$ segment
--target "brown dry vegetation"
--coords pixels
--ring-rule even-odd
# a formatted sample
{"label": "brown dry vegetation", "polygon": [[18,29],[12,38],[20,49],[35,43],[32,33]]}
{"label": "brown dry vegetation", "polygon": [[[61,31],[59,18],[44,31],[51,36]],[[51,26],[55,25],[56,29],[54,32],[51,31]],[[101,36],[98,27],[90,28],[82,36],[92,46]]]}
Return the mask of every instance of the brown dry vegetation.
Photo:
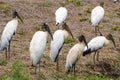
{"label": "brown dry vegetation", "polygon": [[[0,78],[1,80],[3,76],[9,75],[11,70],[12,64],[15,61],[21,61],[24,65],[25,70],[25,74],[31,79],[29,80],[37,80],[41,78],[47,80],[53,80],[60,79],[60,80],[71,76],[71,74],[67,75],[65,75],[65,63],[67,54],[70,48],[76,43],[77,43],[77,37],[81,34],[85,35],[88,41],[94,37],[97,36],[93,32],[93,28],[91,28],[90,21],[90,12],[95,6],[99,5],[99,2],[104,1],[105,5],[104,7],[105,11],[105,15],[100,25],[102,34],[104,35],[108,35],[106,34],[111,33],[114,37],[116,44],[116,50],[112,45],[104,48],[100,50],[100,60],[102,65],[103,65],[107,72],[102,71],[102,70],[98,65],[99,70],[96,72],[91,69],[93,65],[93,59],[92,61],[93,54],[89,55],[85,57],[81,57],[77,63],[76,72],[77,77],[78,79],[92,75],[96,75],[101,73],[107,77],[115,78],[119,77],[120,73],[120,45],[120,3],[113,3],[113,0],[81,0],[81,5],[75,6],[72,2],[68,2],[65,0],[0,0],[0,5],[2,4],[7,4],[7,7],[2,7],[0,6],[0,22],[1,20],[0,27],[0,33],[1,35],[5,25],[8,21],[12,19],[11,17],[12,9],[16,9],[23,19],[25,23],[21,24],[20,22],[15,35],[12,40],[11,45],[11,59],[7,61],[8,62],[4,65],[0,65]],[[36,74],[37,75],[33,74],[35,70],[29,65],[31,65],[29,53],[29,43],[33,35],[36,31],[37,30],[39,30],[40,25],[44,22],[48,23],[53,34],[57,28],[55,25],[55,16],[54,14],[56,9],[63,5],[65,5],[65,6],[68,10],[68,16],[66,20],[66,21],[70,28],[76,40],[76,42],[68,44],[66,44],[62,47],[64,47],[61,51],[59,57],[59,65],[60,71],[56,72],[56,68],[55,63],[52,62],[49,57],[50,45],[50,37],[49,35],[48,42],[45,53],[46,53],[42,59],[41,64],[41,72]],[[0,60],[4,60],[5,56],[4,51],[0,51]]]}

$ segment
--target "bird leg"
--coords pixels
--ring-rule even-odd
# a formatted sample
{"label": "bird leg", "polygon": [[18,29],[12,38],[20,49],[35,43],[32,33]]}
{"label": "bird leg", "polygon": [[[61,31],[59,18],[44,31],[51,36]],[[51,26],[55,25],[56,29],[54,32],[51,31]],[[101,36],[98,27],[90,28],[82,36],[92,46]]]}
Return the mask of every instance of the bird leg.
{"label": "bird leg", "polygon": [[102,34],[99,29],[99,28],[98,26],[98,31],[100,35],[101,37],[102,35]]}
{"label": "bird leg", "polygon": [[5,48],[6,60],[7,58],[7,48]]}
{"label": "bird leg", "polygon": [[73,67],[74,79],[75,80],[75,66],[73,66]]}
{"label": "bird leg", "polygon": [[57,60],[56,70],[59,71],[59,66],[58,57]]}
{"label": "bird leg", "polygon": [[39,74],[40,72],[40,62],[39,64]]}
{"label": "bird leg", "polygon": [[35,73],[36,75],[36,70],[37,66],[35,66]]}
{"label": "bird leg", "polygon": [[94,65],[94,71],[95,69],[96,64],[95,61],[96,50],[95,53],[93,57]]}
{"label": "bird leg", "polygon": [[10,59],[10,48],[11,40],[9,41],[8,50],[8,59]]}

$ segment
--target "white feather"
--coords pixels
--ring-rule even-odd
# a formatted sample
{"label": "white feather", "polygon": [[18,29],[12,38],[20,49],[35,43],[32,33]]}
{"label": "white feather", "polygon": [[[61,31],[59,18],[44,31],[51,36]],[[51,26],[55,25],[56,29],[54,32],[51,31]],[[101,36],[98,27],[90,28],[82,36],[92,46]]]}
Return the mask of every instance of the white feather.
{"label": "white feather", "polygon": [[100,6],[95,7],[92,11],[91,16],[91,21],[93,26],[95,26],[100,22],[104,15],[104,9]]}
{"label": "white feather", "polygon": [[[90,50],[93,51],[97,50],[101,48],[106,44],[108,43],[108,40],[103,36],[98,36],[89,41],[88,45],[88,49],[92,49]],[[87,47],[85,47],[84,50],[85,52],[87,49]]]}
{"label": "white feather", "polygon": [[33,37],[30,43],[30,49],[29,47],[30,51],[30,57],[32,61],[32,63],[34,66],[38,64],[40,61],[44,53],[46,47],[47,37],[48,36],[47,32],[39,31],[37,31],[33,36]]}
{"label": "white feather", "polygon": [[79,43],[75,45],[70,49],[70,50],[68,54],[66,59],[66,63],[65,68],[66,66],[66,71],[68,71],[72,66],[73,68],[73,64],[75,64],[78,59],[82,54],[85,47],[85,44],[83,43]]}
{"label": "white feather", "polygon": [[61,7],[57,9],[55,13],[56,24],[60,23],[59,24],[59,26],[62,22],[63,24],[63,20],[64,22],[67,16],[67,9],[65,7]]}
{"label": "white feather", "polygon": [[50,57],[52,61],[55,61],[56,56],[59,54],[59,49],[63,46],[64,40],[64,35],[62,30],[58,30],[54,32],[56,33],[53,34],[53,40],[51,42],[50,49],[51,47],[50,52]]}
{"label": "white feather", "polygon": [[0,50],[3,50],[5,47],[6,49],[9,44],[9,40],[10,41],[13,35],[16,31],[18,25],[18,21],[15,17],[15,19],[13,19],[7,23],[5,27],[1,36],[1,43]]}

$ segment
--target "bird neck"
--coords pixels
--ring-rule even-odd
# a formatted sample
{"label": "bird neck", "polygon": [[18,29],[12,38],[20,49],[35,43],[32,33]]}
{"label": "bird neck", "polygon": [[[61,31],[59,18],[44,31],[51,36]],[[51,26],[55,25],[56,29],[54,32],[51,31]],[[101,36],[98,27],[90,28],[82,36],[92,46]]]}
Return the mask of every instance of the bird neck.
{"label": "bird neck", "polygon": [[106,38],[105,43],[106,47],[108,44],[109,46],[110,40],[107,40]]}
{"label": "bird neck", "polygon": [[64,39],[67,39],[69,35],[68,31],[64,30],[63,29]]}

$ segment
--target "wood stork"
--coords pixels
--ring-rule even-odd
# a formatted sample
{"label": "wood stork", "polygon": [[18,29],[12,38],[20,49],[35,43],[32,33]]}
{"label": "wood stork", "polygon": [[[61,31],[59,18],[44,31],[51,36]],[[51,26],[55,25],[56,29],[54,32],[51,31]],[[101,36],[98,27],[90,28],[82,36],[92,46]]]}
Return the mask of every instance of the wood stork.
{"label": "wood stork", "polygon": [[64,43],[64,40],[68,38],[69,34],[72,36],[73,39],[73,36],[71,32],[71,31],[66,23],[65,22],[62,26],[62,30],[58,29],[60,30],[55,31],[55,33],[53,35],[53,40],[51,40],[50,49],[50,57],[53,62],[57,62],[56,69],[57,71],[59,67],[57,66],[59,66],[58,63],[58,56],[62,47]]}
{"label": "wood stork", "polygon": [[103,7],[104,3],[102,2],[99,4],[101,5],[96,7],[92,10],[91,15],[91,20],[92,26],[96,27],[95,28],[95,31],[96,33],[98,28],[98,32],[100,33],[101,36],[102,34],[99,29],[99,25],[101,20],[103,17],[105,12]]}
{"label": "wood stork", "polygon": [[36,72],[36,65],[39,64],[39,73],[40,71],[40,61],[44,53],[46,46],[48,34],[48,32],[53,40],[53,38],[51,32],[48,25],[46,24],[48,23],[43,23],[42,26],[42,30],[40,31],[38,31],[34,34],[30,43],[29,52],[30,50],[30,58],[32,62],[32,66],[35,67],[35,74]]}
{"label": "wood stork", "polygon": [[65,68],[66,66],[66,72],[69,73],[73,68],[74,76],[75,74],[75,66],[77,61],[80,57],[81,56],[82,56],[83,51],[85,47],[86,46],[87,46],[86,40],[84,36],[85,35],[81,35],[78,37],[79,43],[76,44],[70,49],[66,59],[66,63]]}
{"label": "wood stork", "polygon": [[[2,33],[1,38],[0,50],[5,50],[6,52],[6,58],[10,59],[10,46],[11,40],[13,36],[13,34],[14,36],[18,25],[18,21],[17,16],[21,21],[23,24],[23,21],[16,10],[13,10],[13,15],[12,13],[13,19],[7,23]],[[8,48],[8,52],[9,52],[7,56],[7,46]]]}
{"label": "wood stork", "polygon": [[[96,57],[98,62],[99,62],[98,56],[99,57],[99,53],[97,51],[104,47],[105,46],[106,46],[111,43],[110,42],[111,40],[116,48],[115,42],[112,35],[110,34],[109,33],[106,37],[104,36],[98,36],[89,41],[88,45],[88,49],[86,46],[84,49],[83,56],[84,56],[93,52],[95,52],[93,59],[94,63],[94,70],[95,68],[95,64],[96,66],[95,61],[95,55]],[[97,55],[97,56],[96,56],[96,55]]]}
{"label": "wood stork", "polygon": [[[57,26],[63,23],[65,20],[67,16],[67,9],[65,7],[61,7],[57,9],[55,13],[56,26]],[[59,28],[59,27],[58,26],[58,28]]]}
{"label": "wood stork", "polygon": [[114,3],[118,2],[120,0],[114,0]]}

